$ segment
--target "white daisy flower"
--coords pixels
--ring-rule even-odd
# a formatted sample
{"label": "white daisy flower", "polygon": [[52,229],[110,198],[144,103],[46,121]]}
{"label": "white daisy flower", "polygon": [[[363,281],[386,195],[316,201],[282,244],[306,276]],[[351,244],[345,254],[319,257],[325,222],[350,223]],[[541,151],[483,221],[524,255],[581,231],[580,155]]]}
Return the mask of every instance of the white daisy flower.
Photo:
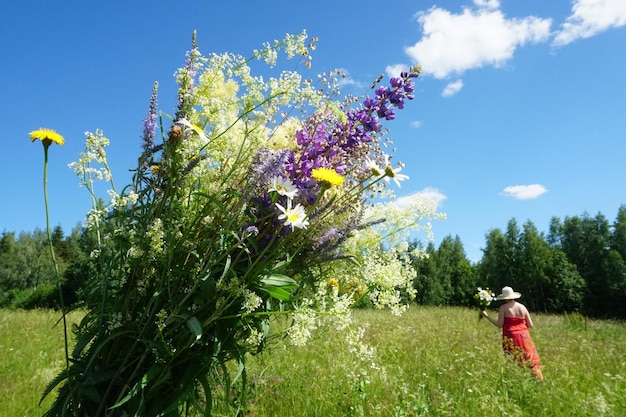
{"label": "white daisy flower", "polygon": [[271,180],[270,187],[268,191],[270,192],[274,191],[283,196],[287,196],[288,198],[293,199],[297,195],[298,191],[297,187],[293,183],[289,178],[285,179],[279,176],[274,176]]}
{"label": "white daisy flower", "polygon": [[296,228],[305,228],[309,225],[309,221],[307,220],[305,211],[303,206],[299,204],[292,208],[291,200],[287,200],[287,206],[286,208],[279,204],[280,203],[275,203],[282,213],[278,217],[279,220],[285,220],[285,226],[292,226],[292,231]]}

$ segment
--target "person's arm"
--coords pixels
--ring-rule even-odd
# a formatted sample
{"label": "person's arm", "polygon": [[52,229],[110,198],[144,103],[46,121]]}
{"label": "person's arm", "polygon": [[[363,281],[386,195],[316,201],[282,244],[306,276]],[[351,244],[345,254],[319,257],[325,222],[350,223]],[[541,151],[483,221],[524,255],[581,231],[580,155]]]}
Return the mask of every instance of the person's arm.
{"label": "person's arm", "polygon": [[487,312],[483,310],[481,313],[487,320],[497,327],[502,328],[504,321],[504,313],[500,310],[498,315],[498,319],[497,320],[490,317]]}
{"label": "person's arm", "polygon": [[527,309],[525,308],[524,307],[525,313],[526,325],[529,329],[533,327],[534,325],[530,315]]}

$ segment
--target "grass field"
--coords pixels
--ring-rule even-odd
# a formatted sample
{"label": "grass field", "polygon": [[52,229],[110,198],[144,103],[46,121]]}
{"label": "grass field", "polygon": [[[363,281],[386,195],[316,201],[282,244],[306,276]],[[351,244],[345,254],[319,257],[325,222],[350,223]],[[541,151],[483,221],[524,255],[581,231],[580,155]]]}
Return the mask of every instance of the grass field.
{"label": "grass field", "polygon": [[[531,333],[541,356],[545,382],[533,380],[527,371],[511,363],[502,353],[500,345],[500,330],[483,320],[479,322],[477,311],[467,309],[413,307],[400,318],[381,311],[355,311],[355,325],[365,326],[363,340],[376,349],[374,359],[379,368],[374,370],[351,353],[342,333],[327,329],[318,332],[314,340],[305,347],[287,347],[277,344],[270,352],[249,359],[249,381],[254,388],[247,403],[249,416],[552,416],[626,416],[626,323],[588,320],[578,315],[564,316],[534,315],[535,327]],[[59,317],[56,312],[36,311],[29,312],[0,310],[0,417],[41,416],[47,402],[38,407],[40,394],[50,379],[63,365],[62,326],[53,326]],[[232,415],[232,411],[218,406],[215,414],[221,416]]]}

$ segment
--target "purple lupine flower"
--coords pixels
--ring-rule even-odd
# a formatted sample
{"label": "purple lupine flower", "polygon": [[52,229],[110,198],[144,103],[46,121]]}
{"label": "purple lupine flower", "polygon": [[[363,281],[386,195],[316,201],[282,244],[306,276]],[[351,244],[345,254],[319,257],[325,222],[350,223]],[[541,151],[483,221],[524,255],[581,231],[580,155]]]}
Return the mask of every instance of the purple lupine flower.
{"label": "purple lupine flower", "polygon": [[187,52],[184,67],[180,69],[181,75],[179,83],[178,100],[178,107],[175,120],[185,119],[190,111],[190,103],[188,103],[188,97],[195,85],[195,78],[199,68],[199,64],[198,62],[201,55],[198,49],[196,41],[196,32],[194,31],[192,35],[192,51]]}
{"label": "purple lupine flower", "polygon": [[157,120],[157,102],[158,82],[154,82],[149,108],[146,117],[143,122],[143,137],[142,146],[145,152],[151,149],[154,145],[154,140],[156,136]]}
{"label": "purple lupine flower", "polygon": [[395,118],[394,108],[403,109],[405,99],[413,99],[412,93],[414,88],[412,78],[418,77],[418,73],[409,73],[403,72],[399,77],[395,77],[390,80],[390,87],[382,86],[376,89],[374,97],[366,97],[359,109],[349,109],[345,111],[346,121],[341,123],[328,112],[320,112],[313,114],[300,130],[296,131],[296,141],[301,150],[296,157],[292,152],[287,159],[285,169],[292,182],[298,187],[300,196],[312,205],[316,200],[319,187],[311,177],[311,173],[313,169],[322,167],[334,169],[337,173],[345,173],[345,164],[349,161],[352,154],[361,144],[371,142],[374,137],[382,128],[379,119],[391,120]]}
{"label": "purple lupine flower", "polygon": [[270,184],[271,178],[279,176],[280,177],[285,177],[285,166],[289,157],[290,151],[285,149],[274,151],[267,149],[259,149],[253,159],[253,161],[250,176],[250,183],[257,187],[265,187]]}

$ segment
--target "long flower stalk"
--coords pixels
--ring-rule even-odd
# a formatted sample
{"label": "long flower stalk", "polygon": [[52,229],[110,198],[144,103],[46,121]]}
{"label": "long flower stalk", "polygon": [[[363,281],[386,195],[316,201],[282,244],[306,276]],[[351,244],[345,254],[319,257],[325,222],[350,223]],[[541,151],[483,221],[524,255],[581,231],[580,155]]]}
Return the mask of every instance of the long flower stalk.
{"label": "long flower stalk", "polygon": [[[43,188],[47,238],[50,254],[54,269],[62,317],[64,341],[65,368],[68,372],[70,366],[69,343],[67,328],[67,322],[66,311],[63,292],[61,275],[55,253],[51,232],[49,210],[48,187],[48,151],[51,144],[56,143],[61,146],[64,144],[64,137],[50,129],[43,128],[31,132],[30,137],[32,141],[38,140],[42,141],[44,152],[43,181]],[[72,381],[68,377],[68,381],[71,390]],[[69,407],[73,407],[72,403]]]}

